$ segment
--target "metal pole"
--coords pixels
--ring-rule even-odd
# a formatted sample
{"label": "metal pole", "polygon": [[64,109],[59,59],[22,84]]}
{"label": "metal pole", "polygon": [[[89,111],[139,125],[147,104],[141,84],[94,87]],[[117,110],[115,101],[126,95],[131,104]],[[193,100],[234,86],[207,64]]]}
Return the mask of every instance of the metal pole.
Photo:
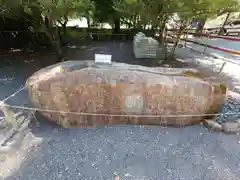
{"label": "metal pole", "polygon": [[[202,54],[205,54],[208,46],[206,43],[204,50]],[[210,37],[210,34],[208,34],[207,39],[208,41]]]}
{"label": "metal pole", "polygon": [[185,42],[184,46],[187,47],[187,41],[188,35],[188,31],[187,31],[185,39]]}
{"label": "metal pole", "polygon": [[223,69],[226,64],[226,62],[224,62],[221,67],[219,72],[219,76],[220,75]]}

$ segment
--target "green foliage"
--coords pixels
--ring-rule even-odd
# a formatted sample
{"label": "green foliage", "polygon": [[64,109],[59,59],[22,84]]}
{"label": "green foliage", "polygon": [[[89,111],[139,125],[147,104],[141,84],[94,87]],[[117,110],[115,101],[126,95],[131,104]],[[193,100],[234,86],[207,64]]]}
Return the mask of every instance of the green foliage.
{"label": "green foliage", "polygon": [[[60,24],[65,29],[69,18],[73,17],[76,18],[86,17],[92,24],[102,22],[108,22],[116,29],[120,27],[120,23],[125,24],[130,28],[150,28],[154,31],[158,31],[161,37],[164,36],[164,32],[166,23],[173,19],[174,12],[178,14],[179,20],[179,25],[180,29],[184,29],[185,26],[194,19],[198,19],[204,21],[206,18],[216,16],[222,13],[227,12],[239,11],[239,0],[160,0],[0,0],[0,18],[15,18],[22,17],[31,22],[34,31],[39,31],[46,32],[46,17],[48,20],[48,31],[53,30],[55,26]],[[51,37],[55,37],[57,32],[48,32],[48,37],[52,33]]]}
{"label": "green foliage", "polygon": [[[85,17],[103,22],[111,22],[115,19],[120,17],[126,21],[127,20],[134,25],[144,25],[148,24],[159,25],[159,20],[165,18],[170,19],[173,13],[177,12],[180,19],[185,19],[189,20],[198,18],[214,16],[223,12],[239,11],[239,2],[235,0],[163,0],[0,0],[0,17],[10,17],[14,18],[19,16],[23,12],[32,16],[35,20],[34,25],[38,26],[36,22],[43,23],[40,19],[43,17],[51,17],[54,23],[57,22],[65,25],[69,17]],[[129,21],[137,21],[135,22],[131,22]]]}

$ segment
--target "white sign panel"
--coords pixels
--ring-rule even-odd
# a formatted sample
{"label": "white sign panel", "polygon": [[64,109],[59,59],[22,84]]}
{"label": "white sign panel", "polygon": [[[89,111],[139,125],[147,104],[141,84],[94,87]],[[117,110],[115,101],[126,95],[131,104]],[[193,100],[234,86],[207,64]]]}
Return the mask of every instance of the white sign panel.
{"label": "white sign panel", "polygon": [[111,64],[112,62],[112,55],[102,54],[95,54],[95,63],[104,63]]}

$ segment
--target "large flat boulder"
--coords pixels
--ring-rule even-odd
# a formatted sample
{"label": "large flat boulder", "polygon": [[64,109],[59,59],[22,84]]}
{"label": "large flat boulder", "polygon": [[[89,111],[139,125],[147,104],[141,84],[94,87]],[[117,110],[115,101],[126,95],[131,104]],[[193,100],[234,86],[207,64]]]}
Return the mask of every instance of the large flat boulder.
{"label": "large flat boulder", "polygon": [[35,107],[46,110],[40,112],[50,120],[55,122],[65,127],[86,127],[99,125],[129,123],[134,124],[145,124],[181,126],[198,123],[206,118],[206,114],[217,113],[224,102],[225,102],[227,94],[227,89],[224,85],[206,81],[199,76],[197,71],[193,69],[163,68],[151,68],[120,63],[114,63],[111,65],[95,64],[91,61],[80,62],[76,61],[67,61],[40,70],[29,77],[25,85],[29,93],[30,100]]}

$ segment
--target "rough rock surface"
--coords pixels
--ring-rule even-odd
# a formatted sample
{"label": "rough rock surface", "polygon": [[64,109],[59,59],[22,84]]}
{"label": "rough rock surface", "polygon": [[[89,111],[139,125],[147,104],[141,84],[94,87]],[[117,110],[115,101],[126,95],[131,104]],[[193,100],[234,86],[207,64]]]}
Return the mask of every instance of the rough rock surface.
{"label": "rough rock surface", "polygon": [[[48,110],[41,113],[51,120],[65,127],[85,127],[99,125],[128,123],[135,124],[154,124],[158,125],[162,124],[169,125],[180,126],[197,123],[203,120],[207,113],[217,113],[226,99],[227,88],[221,84],[216,84],[201,79],[196,71],[187,69],[159,68],[150,68],[138,66],[133,66],[128,67],[124,64],[113,63],[112,65],[106,65],[94,64],[91,62],[82,63],[70,61],[48,67],[41,70],[32,75],[27,81],[26,84],[32,103],[38,108]],[[60,113],[53,111],[62,111]]]}
{"label": "rough rock surface", "polygon": [[203,123],[203,125],[209,129],[214,131],[221,132],[223,130],[222,125],[215,121],[211,120],[205,120]]}
{"label": "rough rock surface", "polygon": [[220,110],[219,114],[221,114],[222,115],[218,115],[213,119],[216,121],[220,123],[220,124],[223,123],[228,122],[232,122],[238,119],[240,119],[240,104],[237,100],[232,97],[229,97],[225,103],[223,105]]}
{"label": "rough rock surface", "polygon": [[0,123],[0,133],[4,135],[2,137],[1,135],[0,148],[0,153],[9,153],[13,150],[18,148],[29,129],[30,122],[34,119],[33,116],[34,116],[32,111],[27,111],[17,110],[13,108],[8,104],[4,102],[5,103],[0,104],[0,111],[3,113],[4,117]]}
{"label": "rough rock surface", "polygon": [[236,122],[227,122],[222,124],[222,129],[223,127],[224,132],[229,133],[239,133],[240,131],[240,125]]}
{"label": "rough rock surface", "polygon": [[206,120],[204,123],[205,126],[215,131],[222,131],[229,134],[230,133],[240,133],[240,104],[239,99],[231,95],[231,92],[227,100],[222,106],[218,114],[211,120]]}

